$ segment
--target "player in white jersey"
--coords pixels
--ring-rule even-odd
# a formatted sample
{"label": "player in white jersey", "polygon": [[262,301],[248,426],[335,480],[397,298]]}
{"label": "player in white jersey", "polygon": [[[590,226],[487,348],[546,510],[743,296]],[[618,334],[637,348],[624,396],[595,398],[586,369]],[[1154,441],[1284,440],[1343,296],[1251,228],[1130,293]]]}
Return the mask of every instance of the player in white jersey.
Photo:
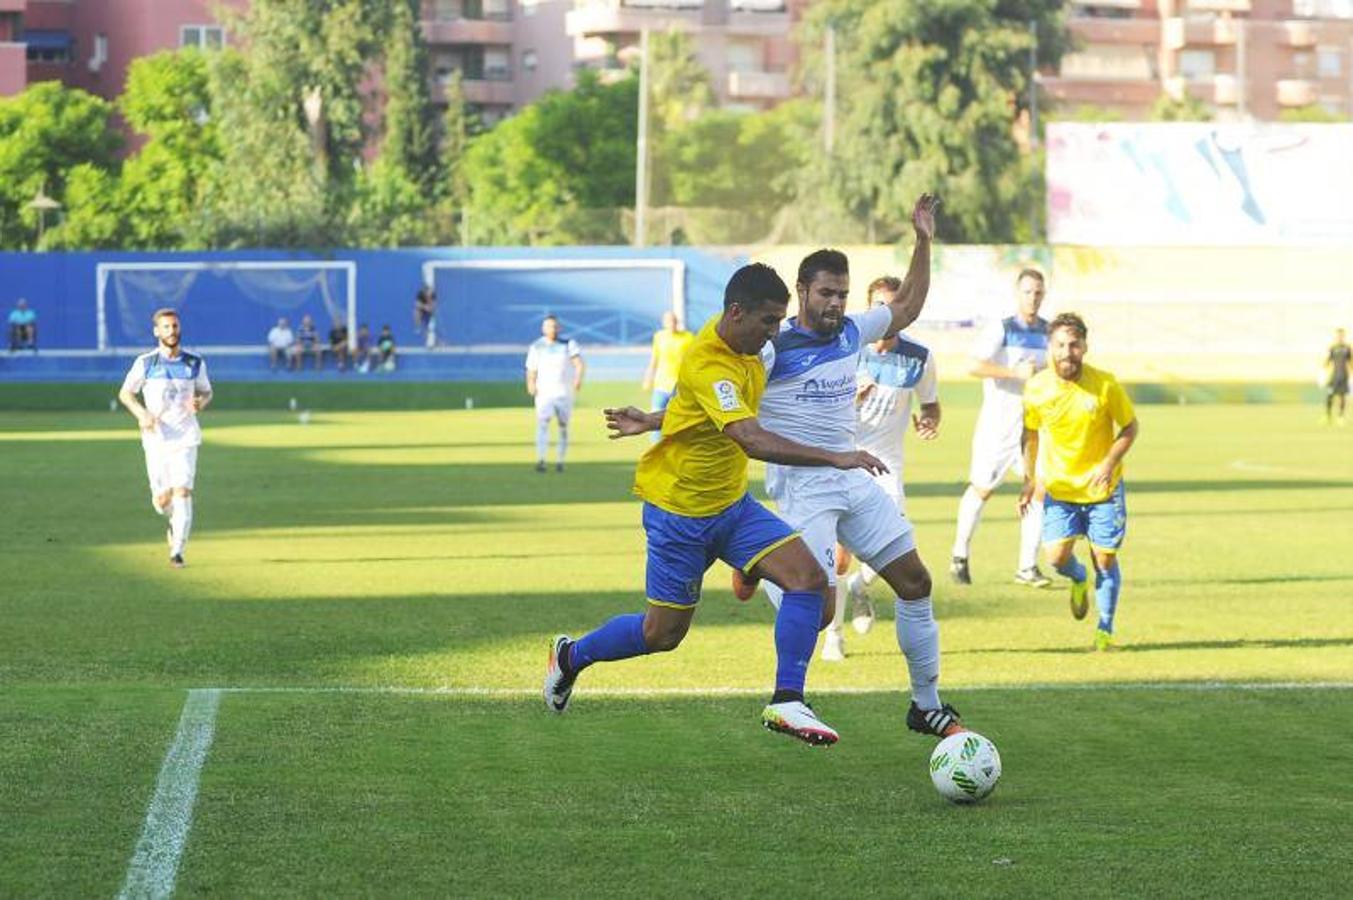
{"label": "player in white jersey", "polygon": [[[960,502],[950,569],[951,579],[960,584],[971,584],[969,565],[970,545],[986,502],[1011,469],[1023,478],[1023,462],[1020,442],[1023,431],[1023,390],[1026,380],[1047,365],[1048,323],[1038,315],[1046,292],[1044,275],[1035,269],[1023,269],[1016,278],[1017,314],[988,324],[981,333],[973,350],[974,364],[970,374],[983,378],[983,401],[974,434],[968,486]],[[1042,501],[1040,493],[1032,513],[1021,518],[1021,535],[1015,581],[1038,589],[1052,584],[1037,566],[1042,527]]]}
{"label": "player in white jersey", "polygon": [[[905,516],[904,459],[904,439],[909,424],[914,426],[919,439],[928,441],[936,439],[941,417],[935,358],[930,349],[900,333],[890,340],[881,340],[863,349],[857,372],[857,447],[874,454],[890,469],[874,479]],[[867,592],[878,573],[864,562],[843,586],[841,579],[849,569],[852,554],[839,544],[836,557],[838,582],[835,616],[824,637],[823,660],[836,661],[845,657],[843,625],[845,605],[842,586],[849,591],[852,623],[857,633],[865,634],[872,628],[876,613]],[[895,302],[903,284],[894,276],[882,276],[869,285],[867,297],[870,308]],[[911,413],[913,398],[919,401],[919,413]]]}
{"label": "player in white jersey", "polygon": [[[803,258],[797,278],[799,312],[773,340],[767,358],[769,374],[759,413],[764,428],[787,438],[824,449],[850,451],[856,448],[856,377],[862,345],[893,336],[918,317],[929,287],[929,258],[936,200],[923,194],[911,214],[918,238],[909,269],[894,302],[856,315],[845,315],[849,283],[847,258],[837,250],[821,250]],[[912,699],[905,721],[911,730],[943,737],[963,729],[957,710],[940,701],[937,686],[939,671],[939,636],[931,605],[931,579],[915,547],[912,526],[885,491],[867,473],[769,464],[765,483],[783,518],[799,532],[828,575],[829,588],[824,609],[824,625],[834,617],[835,548],[838,540],[864,562],[875,568],[896,593],[897,639],[909,671]],[[744,577],[734,572],[734,588],[739,597],[750,595]],[[779,589],[767,583],[772,603],[778,603]]]}
{"label": "player in white jersey", "polygon": [[580,349],[576,341],[559,337],[559,321],[552,315],[546,315],[541,324],[542,337],[531,344],[525,361],[527,392],[535,399],[536,425],[537,472],[545,473],[550,421],[554,419],[558,422],[556,471],[563,472],[568,441],[568,427],[576,393],[580,389],[585,369]]}
{"label": "player in white jersey", "polygon": [[210,403],[213,394],[203,358],[180,349],[181,323],[175,310],[161,308],[152,315],[152,324],[159,347],[137,357],[124,380],[118,396],[140,425],[153,506],[157,513],[169,516],[168,539],[171,566],[184,567],[184,552],[192,526],[196,457],[202,434],[196,415]]}

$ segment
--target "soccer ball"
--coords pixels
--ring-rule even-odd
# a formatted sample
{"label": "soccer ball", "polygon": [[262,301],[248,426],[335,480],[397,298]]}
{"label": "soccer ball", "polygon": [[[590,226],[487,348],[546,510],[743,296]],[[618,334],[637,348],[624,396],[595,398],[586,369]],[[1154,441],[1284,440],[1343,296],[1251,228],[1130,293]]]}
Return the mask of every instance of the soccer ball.
{"label": "soccer ball", "polygon": [[939,793],[951,802],[965,804],[978,802],[990,794],[998,784],[1002,771],[1000,755],[993,743],[983,736],[966,730],[947,737],[937,745],[930,759],[930,771],[932,780]]}

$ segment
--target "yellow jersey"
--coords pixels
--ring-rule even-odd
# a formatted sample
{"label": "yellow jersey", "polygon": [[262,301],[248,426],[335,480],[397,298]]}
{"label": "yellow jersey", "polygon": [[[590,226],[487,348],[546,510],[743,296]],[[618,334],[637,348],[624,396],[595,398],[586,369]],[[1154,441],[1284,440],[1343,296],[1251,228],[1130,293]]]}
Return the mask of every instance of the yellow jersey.
{"label": "yellow jersey", "polygon": [[1056,500],[1072,503],[1095,503],[1109,498],[1122,476],[1122,463],[1115,468],[1107,491],[1094,491],[1089,486],[1091,473],[1106,457],[1120,429],[1135,419],[1133,406],[1124,389],[1110,373],[1083,364],[1078,381],[1067,381],[1058,377],[1053,367],[1042,370],[1027,381],[1023,392],[1024,422],[1026,428],[1040,431],[1039,475],[1050,495]]}
{"label": "yellow jersey", "polygon": [[695,334],[678,371],[674,394],[666,410],[660,440],[651,446],[638,463],[633,491],[648,502],[668,512],[689,517],[712,516],[730,507],[746,494],[748,459],[741,447],[722,432],[726,425],[755,416],[768,378],[761,356],[737,353],[717,334],[716,327],[722,316],[714,316]]}
{"label": "yellow jersey", "polygon": [[652,346],[652,354],[656,364],[653,386],[657,391],[672,392],[678,377],[682,359],[695,337],[691,332],[680,330],[674,332],[663,329],[654,334]]}

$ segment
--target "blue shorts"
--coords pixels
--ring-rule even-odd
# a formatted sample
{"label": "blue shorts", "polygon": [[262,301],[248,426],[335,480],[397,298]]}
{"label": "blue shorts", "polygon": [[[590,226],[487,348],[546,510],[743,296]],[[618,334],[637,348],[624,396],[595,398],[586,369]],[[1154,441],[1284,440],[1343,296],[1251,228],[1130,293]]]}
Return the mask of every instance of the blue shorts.
{"label": "blue shorts", "polygon": [[1085,536],[1093,548],[1105,551],[1117,551],[1122,545],[1126,532],[1126,511],[1124,482],[1120,481],[1111,495],[1106,500],[1094,503],[1075,503],[1056,500],[1050,494],[1045,496],[1043,530],[1043,543],[1059,543]]}
{"label": "blue shorts", "polygon": [[704,573],[717,558],[746,573],[768,553],[798,536],[792,528],[747,493],[741,499],[719,514],[705,517],[688,517],[666,511],[649,503],[643,505],[642,521],[647,535],[646,595],[650,603],[681,608],[691,607],[699,602]]}

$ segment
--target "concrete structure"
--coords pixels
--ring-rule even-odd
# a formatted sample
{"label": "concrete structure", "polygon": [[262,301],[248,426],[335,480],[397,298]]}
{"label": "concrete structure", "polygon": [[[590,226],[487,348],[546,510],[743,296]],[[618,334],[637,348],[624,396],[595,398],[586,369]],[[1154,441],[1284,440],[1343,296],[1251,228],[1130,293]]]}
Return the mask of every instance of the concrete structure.
{"label": "concrete structure", "polygon": [[1282,110],[1316,104],[1345,117],[1353,110],[1353,0],[1090,0],[1069,3],[1067,22],[1081,47],[1063,60],[1060,73],[1041,77],[1045,92],[1065,108],[1086,104],[1119,110],[1128,118],[1139,118],[1163,92],[1178,98],[1190,95],[1213,107],[1220,120],[1275,120]]}

